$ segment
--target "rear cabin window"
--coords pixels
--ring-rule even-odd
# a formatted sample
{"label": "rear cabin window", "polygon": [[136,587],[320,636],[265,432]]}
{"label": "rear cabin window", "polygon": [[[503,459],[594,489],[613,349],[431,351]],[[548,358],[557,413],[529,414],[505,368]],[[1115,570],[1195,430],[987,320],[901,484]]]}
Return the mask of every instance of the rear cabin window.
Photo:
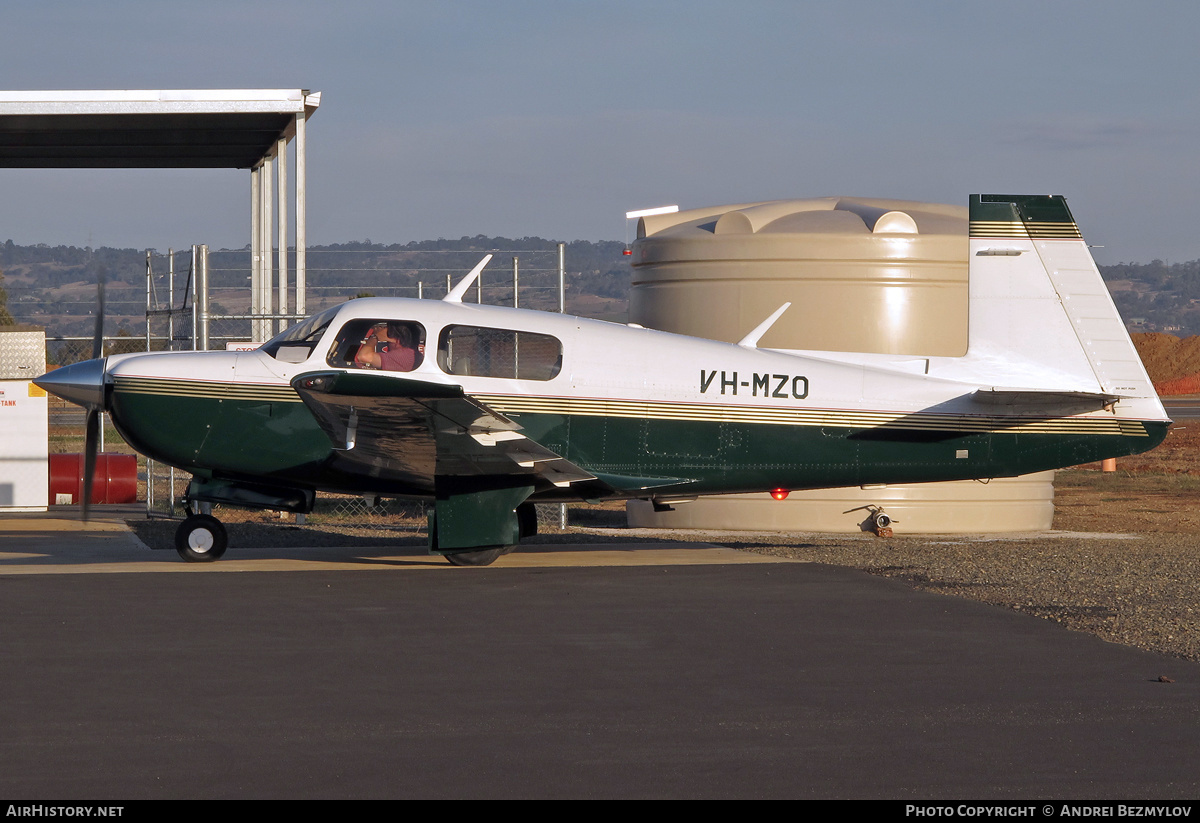
{"label": "rear cabin window", "polygon": [[328,365],[340,368],[374,369],[386,371],[409,372],[420,366],[424,358],[425,330],[421,324],[410,321],[366,318],[348,321],[339,332],[330,348],[327,358]]}
{"label": "rear cabin window", "polygon": [[562,343],[552,336],[529,332],[470,326],[449,326],[441,332],[437,356],[439,367],[448,374],[544,381],[552,379],[560,372],[562,363]]}

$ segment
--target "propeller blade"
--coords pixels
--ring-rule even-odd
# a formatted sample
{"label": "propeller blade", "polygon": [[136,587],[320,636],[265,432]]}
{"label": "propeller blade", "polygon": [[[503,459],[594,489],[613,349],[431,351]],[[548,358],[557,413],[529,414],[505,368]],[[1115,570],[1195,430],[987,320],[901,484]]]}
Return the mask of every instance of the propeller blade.
{"label": "propeller blade", "polygon": [[102,265],[97,271],[97,302],[95,326],[91,359],[96,359],[103,356],[103,332],[105,309],[105,289],[106,271]]}
{"label": "propeller blade", "polygon": [[99,442],[100,411],[95,408],[89,408],[87,412],[85,434],[84,470],[81,511],[84,522],[88,520],[92,496],[92,492]]}

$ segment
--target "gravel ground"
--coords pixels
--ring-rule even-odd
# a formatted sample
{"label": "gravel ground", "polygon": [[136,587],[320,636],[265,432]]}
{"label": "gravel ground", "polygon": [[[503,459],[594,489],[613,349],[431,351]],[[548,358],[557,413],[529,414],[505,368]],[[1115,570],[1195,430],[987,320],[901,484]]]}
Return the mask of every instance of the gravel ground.
{"label": "gravel ground", "polygon": [[1200,661],[1198,558],[1200,536],[1192,534],[1122,535],[1057,531],[1050,536],[893,538],[811,536],[795,540],[768,539],[763,542],[732,544],[747,550],[857,568],[875,574],[902,579],[920,589],[979,600],[1058,622],[1070,629],[1089,632],[1107,640]]}
{"label": "gravel ground", "polygon": [[[623,514],[617,510],[582,512],[574,520],[590,523],[533,538],[535,543],[707,541],[746,551],[856,568],[870,573],[901,579],[920,589],[979,600],[1058,622],[1070,629],[1089,632],[1107,640],[1200,661],[1200,505],[1200,494],[1186,478],[1136,475],[1102,476],[1097,472],[1062,473],[1056,483],[1056,531],[1037,535],[981,536],[893,536],[720,532],[669,532],[623,528]],[[416,521],[391,526],[353,527],[329,525],[287,526],[265,514],[221,512],[230,532],[230,546],[422,546],[425,540]],[[176,524],[168,521],[131,521],[131,525],[145,543],[169,548]]]}

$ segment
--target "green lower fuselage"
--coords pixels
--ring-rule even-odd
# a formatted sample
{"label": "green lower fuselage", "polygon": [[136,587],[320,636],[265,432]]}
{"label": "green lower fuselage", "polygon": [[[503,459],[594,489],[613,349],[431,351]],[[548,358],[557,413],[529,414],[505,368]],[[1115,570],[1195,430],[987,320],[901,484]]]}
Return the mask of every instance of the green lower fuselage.
{"label": "green lower fuselage", "polygon": [[[1094,424],[1066,426],[1033,420],[1015,421],[976,431],[949,417],[943,429],[925,419],[917,429],[900,422],[881,426],[838,425],[835,410],[822,425],[656,419],[590,414],[514,412],[501,409],[533,440],[598,476],[677,478],[684,482],[659,491],[692,494],[728,493],[1013,476],[1147,451],[1163,440],[1169,423],[1093,419]],[[421,497],[434,493],[434,476],[418,484],[350,471],[338,467],[335,446],[291,388],[281,387],[272,399],[124,390],[119,384],[112,393],[110,407],[115,426],[132,446],[148,456],[200,476],[324,491]],[[570,489],[541,489],[539,499],[572,498]],[[649,496],[643,489],[614,489],[612,497]]]}

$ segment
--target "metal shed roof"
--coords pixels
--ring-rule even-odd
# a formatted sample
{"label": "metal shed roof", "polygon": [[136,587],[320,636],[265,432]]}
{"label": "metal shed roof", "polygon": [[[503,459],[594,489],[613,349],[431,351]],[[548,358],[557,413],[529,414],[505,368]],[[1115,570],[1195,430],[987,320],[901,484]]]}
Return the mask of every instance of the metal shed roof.
{"label": "metal shed roof", "polygon": [[[277,320],[287,320],[288,177],[287,143],[295,141],[295,304],[297,314],[304,315],[306,282],[306,196],[305,123],[320,104],[320,93],[301,89],[247,89],[239,90],[106,90],[0,91],[0,168],[249,168],[251,173],[252,313],[263,316],[254,333],[268,335],[265,330]],[[273,296],[273,246],[279,248],[278,300]]]}
{"label": "metal shed roof", "polygon": [[252,168],[273,150],[278,140],[293,137],[297,115],[302,117],[320,105],[320,94],[298,89],[238,90],[0,91],[0,168]]}

